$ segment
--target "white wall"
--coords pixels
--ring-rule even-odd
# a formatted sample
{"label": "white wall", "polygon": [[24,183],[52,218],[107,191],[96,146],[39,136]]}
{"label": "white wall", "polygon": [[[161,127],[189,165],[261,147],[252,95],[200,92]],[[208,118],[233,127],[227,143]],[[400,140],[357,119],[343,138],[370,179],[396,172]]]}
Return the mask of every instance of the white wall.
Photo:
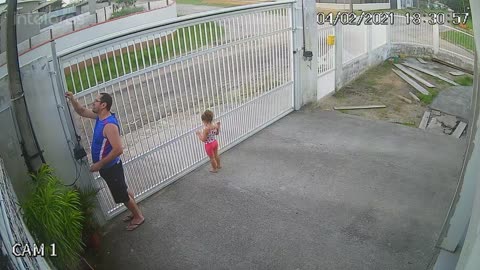
{"label": "white wall", "polygon": [[[480,161],[480,120],[478,116],[479,111],[478,106],[480,106],[479,102],[478,93],[479,81],[480,77],[477,70],[475,77],[475,89],[477,95],[474,94],[477,103],[475,109],[476,118],[472,123],[472,127],[474,130],[471,143],[473,148],[471,157],[467,164],[464,181],[472,181],[476,185],[470,220],[466,236],[465,242],[461,251],[460,258],[457,265],[456,270],[475,270],[479,269],[480,263],[480,179],[480,169],[478,165]],[[480,20],[478,20],[480,13],[480,1],[471,1],[471,9],[473,13],[473,24],[478,30],[480,27]],[[476,46],[477,50],[480,49],[480,36],[477,31],[475,35]],[[477,61],[480,59],[477,54]]]}
{"label": "white wall", "polygon": [[387,43],[387,25],[372,25],[372,49],[375,49]]}
{"label": "white wall", "polygon": [[358,26],[356,25],[344,25],[343,28],[342,39],[343,37],[343,63],[346,63],[355,59],[362,56],[367,53],[367,33],[368,29],[367,25],[362,24]]}
{"label": "white wall", "polygon": [[[390,3],[376,3],[372,4],[354,4],[353,7],[354,10],[373,10],[386,9],[390,9]],[[317,8],[323,9],[334,10],[349,10],[350,8],[350,3],[342,4],[321,3],[317,3]]]}
{"label": "white wall", "polygon": [[335,90],[335,70],[326,73],[319,76],[318,75],[317,84],[317,100],[319,100],[324,97],[334,92]]}

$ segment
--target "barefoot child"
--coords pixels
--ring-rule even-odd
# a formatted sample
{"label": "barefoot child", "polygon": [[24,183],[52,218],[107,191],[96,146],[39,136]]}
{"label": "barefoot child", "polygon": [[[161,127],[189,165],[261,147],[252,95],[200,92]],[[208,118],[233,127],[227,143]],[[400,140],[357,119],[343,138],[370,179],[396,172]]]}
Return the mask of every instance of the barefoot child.
{"label": "barefoot child", "polygon": [[212,168],[210,172],[216,173],[221,168],[220,161],[218,154],[218,143],[215,136],[219,134],[220,126],[220,121],[215,124],[212,123],[213,119],[213,112],[209,110],[206,110],[201,117],[204,127],[203,131],[195,131],[200,140],[205,143],[205,149],[208,156],[209,156]]}

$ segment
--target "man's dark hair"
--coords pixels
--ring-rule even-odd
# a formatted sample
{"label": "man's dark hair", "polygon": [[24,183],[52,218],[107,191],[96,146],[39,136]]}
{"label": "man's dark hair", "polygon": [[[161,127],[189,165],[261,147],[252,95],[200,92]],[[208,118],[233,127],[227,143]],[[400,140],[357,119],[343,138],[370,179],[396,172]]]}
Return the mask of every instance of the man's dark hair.
{"label": "man's dark hair", "polygon": [[111,95],[107,93],[100,93],[101,97],[100,96],[100,101],[107,104],[106,108],[109,112],[110,111],[113,101]]}

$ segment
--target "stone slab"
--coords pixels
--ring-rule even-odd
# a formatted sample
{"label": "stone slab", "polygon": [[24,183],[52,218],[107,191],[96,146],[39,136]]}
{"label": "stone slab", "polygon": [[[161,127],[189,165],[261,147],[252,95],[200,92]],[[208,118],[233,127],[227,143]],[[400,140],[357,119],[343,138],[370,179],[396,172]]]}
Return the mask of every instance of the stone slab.
{"label": "stone slab", "polygon": [[404,65],[419,71],[424,73],[442,80],[451,84],[455,86],[457,86],[459,85],[455,82],[436,73],[429,70],[425,69],[413,64],[409,63],[404,63]]}
{"label": "stone slab", "polygon": [[463,133],[463,132],[465,129],[467,125],[466,123],[462,122],[461,121],[455,130],[452,135],[453,136],[457,138],[461,138],[460,137]]}
{"label": "stone slab", "polygon": [[436,117],[437,120],[445,126],[449,127],[450,128],[454,128],[457,124],[457,118],[455,116],[447,115],[444,115]]}
{"label": "stone slab", "polygon": [[425,111],[425,112],[419,125],[420,130],[421,129],[425,129],[428,123],[430,115],[430,111]]}
{"label": "stone slab", "polygon": [[392,71],[413,87],[418,91],[423,94],[425,95],[429,95],[430,94],[427,90],[412,79],[406,75],[406,74],[399,70],[392,69]]}

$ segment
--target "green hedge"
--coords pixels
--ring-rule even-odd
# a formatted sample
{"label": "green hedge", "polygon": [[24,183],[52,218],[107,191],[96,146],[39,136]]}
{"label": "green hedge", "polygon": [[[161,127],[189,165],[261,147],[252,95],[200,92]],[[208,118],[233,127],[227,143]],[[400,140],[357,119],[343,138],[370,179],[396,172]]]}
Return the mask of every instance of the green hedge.
{"label": "green hedge", "polygon": [[112,13],[112,15],[110,19],[112,19],[120,17],[127,16],[127,15],[139,12],[144,11],[144,8],[142,7],[125,7],[120,10]]}

